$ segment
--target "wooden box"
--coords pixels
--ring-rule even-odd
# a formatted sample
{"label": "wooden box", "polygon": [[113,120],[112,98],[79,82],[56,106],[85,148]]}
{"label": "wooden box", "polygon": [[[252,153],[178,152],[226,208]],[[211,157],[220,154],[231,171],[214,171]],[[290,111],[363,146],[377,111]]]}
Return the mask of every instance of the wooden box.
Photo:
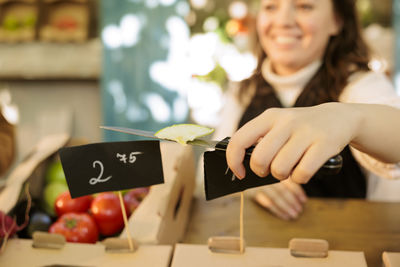
{"label": "wooden box", "polygon": [[288,248],[273,248],[251,247],[246,247],[245,254],[229,254],[215,253],[210,251],[206,245],[177,244],[173,256],[171,267],[184,267],[188,266],[195,267],[201,267],[205,266],[210,267],[224,266],[235,267],[257,267],[261,266],[268,267],[339,267],[347,266],[356,267],[366,267],[367,265],[363,252],[337,251],[329,251],[327,258],[315,258],[295,257],[291,255]]}
{"label": "wooden box", "polygon": [[138,266],[161,267],[165,267],[169,266],[172,250],[172,246],[168,245],[146,245],[140,246],[134,253],[113,253],[105,252],[104,246],[100,244],[88,244],[66,243],[62,249],[32,248],[32,240],[24,239],[13,239],[8,241],[7,246],[4,252],[0,257],[0,266],[24,267],[51,266],[94,266],[98,267],[121,266]]}
{"label": "wooden box", "polygon": [[400,266],[400,253],[398,252],[383,252],[382,257],[383,263],[383,267],[396,267]]}

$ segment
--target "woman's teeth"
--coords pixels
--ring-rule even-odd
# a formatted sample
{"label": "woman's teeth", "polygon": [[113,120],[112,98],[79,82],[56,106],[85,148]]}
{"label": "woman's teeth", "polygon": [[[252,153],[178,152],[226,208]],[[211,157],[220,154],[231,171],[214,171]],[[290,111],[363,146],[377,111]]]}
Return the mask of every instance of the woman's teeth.
{"label": "woman's teeth", "polygon": [[275,38],[275,41],[279,44],[291,44],[297,41],[297,38],[295,37],[283,36],[279,36]]}

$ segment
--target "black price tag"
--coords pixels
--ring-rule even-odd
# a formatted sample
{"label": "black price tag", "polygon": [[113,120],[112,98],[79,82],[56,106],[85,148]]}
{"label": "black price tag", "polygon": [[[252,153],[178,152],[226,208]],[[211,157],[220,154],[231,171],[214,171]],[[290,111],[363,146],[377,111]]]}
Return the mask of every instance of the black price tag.
{"label": "black price tag", "polygon": [[230,194],[243,191],[249,188],[251,188],[271,184],[279,182],[279,180],[270,175],[266,177],[262,178],[258,176],[253,172],[251,170],[249,166],[249,158],[246,156],[243,163],[246,169],[246,176],[243,180],[238,179],[228,167],[226,161],[225,152],[219,151],[209,151],[204,153],[204,167],[206,200],[210,200]]}
{"label": "black price tag", "polygon": [[111,191],[115,191],[147,186],[164,183],[161,154],[160,150],[159,141],[131,141],[129,142],[115,142],[91,144],[60,149],[59,153],[71,196],[73,198],[100,192]]}

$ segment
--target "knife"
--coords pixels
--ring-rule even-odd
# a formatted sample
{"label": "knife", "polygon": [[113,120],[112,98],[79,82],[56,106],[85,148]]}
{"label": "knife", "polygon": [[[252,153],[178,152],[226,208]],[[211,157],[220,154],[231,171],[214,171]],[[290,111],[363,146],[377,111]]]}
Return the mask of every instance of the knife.
{"label": "knife", "polygon": [[[207,140],[200,138],[195,139],[187,142],[187,144],[196,146],[200,146],[209,149],[219,150],[222,151],[226,151],[227,147],[229,143],[230,137],[226,137],[226,138],[220,141],[211,140]],[[140,136],[159,140],[166,141],[177,142],[169,139],[160,138],[155,136],[155,132],[148,131],[123,127],[101,126],[99,127],[103,129],[114,131]],[[343,162],[342,156],[339,154],[327,160],[327,162],[321,167],[324,168],[324,173],[329,174],[337,174],[341,170]],[[246,149],[246,155],[250,157],[254,147],[254,145]]]}

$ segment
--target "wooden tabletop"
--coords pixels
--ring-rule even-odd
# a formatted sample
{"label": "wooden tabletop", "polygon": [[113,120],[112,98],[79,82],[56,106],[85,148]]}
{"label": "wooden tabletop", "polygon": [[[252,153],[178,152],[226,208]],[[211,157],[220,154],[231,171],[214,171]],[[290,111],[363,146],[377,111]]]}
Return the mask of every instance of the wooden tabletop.
{"label": "wooden tabletop", "polygon": [[[305,207],[303,213],[298,220],[286,221],[278,219],[245,196],[244,213],[244,236],[248,246],[275,247],[288,247],[288,243],[291,238],[316,238],[328,240],[331,250],[343,250],[364,251],[368,267],[382,267],[382,251],[400,252],[400,203],[371,202],[363,200],[352,200],[310,198]],[[202,199],[195,199],[192,204],[191,215],[183,243],[206,244],[209,236],[239,236],[239,217],[240,199],[239,195],[233,195],[210,201],[206,201]]]}

